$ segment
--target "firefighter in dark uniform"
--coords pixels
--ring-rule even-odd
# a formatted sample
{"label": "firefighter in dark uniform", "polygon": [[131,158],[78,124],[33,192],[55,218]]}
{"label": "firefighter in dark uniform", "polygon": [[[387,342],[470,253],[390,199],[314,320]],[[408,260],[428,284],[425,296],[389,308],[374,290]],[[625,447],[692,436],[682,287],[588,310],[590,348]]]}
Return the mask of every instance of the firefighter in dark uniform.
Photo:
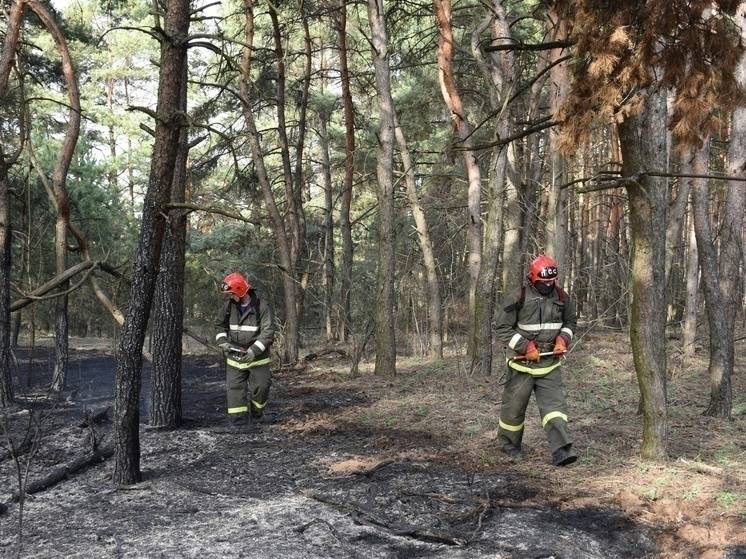
{"label": "firefighter in dark uniform", "polygon": [[216,321],[217,334],[215,340],[226,356],[227,413],[231,424],[236,424],[246,420],[247,416],[257,421],[261,420],[268,398],[271,383],[270,360],[270,348],[273,342],[275,328],[273,314],[269,305],[258,297],[255,291],[241,273],[235,272],[225,276],[220,290],[227,298]]}
{"label": "firefighter in dark uniform", "polygon": [[503,300],[497,320],[497,336],[508,348],[509,353],[507,379],[503,394],[498,433],[503,452],[517,459],[520,455],[526,408],[533,391],[541,416],[541,422],[548,439],[554,465],[563,466],[576,462],[577,456],[572,449],[572,442],[567,429],[568,416],[564,389],[561,376],[561,359],[573,337],[577,322],[575,306],[564,291],[556,284],[558,272],[556,263],[550,256],[540,255],[531,262],[528,273],[528,283],[520,292]]}

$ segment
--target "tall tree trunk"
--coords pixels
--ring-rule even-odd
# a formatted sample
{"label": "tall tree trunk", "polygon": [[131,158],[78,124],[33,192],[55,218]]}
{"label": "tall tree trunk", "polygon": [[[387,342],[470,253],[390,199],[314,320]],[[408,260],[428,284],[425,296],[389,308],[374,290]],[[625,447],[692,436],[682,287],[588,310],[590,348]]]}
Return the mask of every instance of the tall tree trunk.
{"label": "tall tree trunk", "polygon": [[295,282],[293,276],[293,265],[291,255],[291,245],[284,227],[284,221],[277,205],[266,168],[251,104],[251,80],[250,73],[253,51],[254,23],[253,0],[244,0],[245,32],[244,48],[241,63],[240,91],[243,115],[249,132],[248,139],[257,176],[269,214],[278,249],[279,265],[283,280],[285,320],[285,360],[289,363],[296,363],[298,355],[298,325]]}
{"label": "tall tree trunk", "polygon": [[[8,173],[11,162],[0,146],[0,407],[7,407],[13,402],[14,397],[11,373],[11,360],[10,337],[11,328],[10,305],[10,292],[12,265],[11,257],[12,231],[10,216],[10,187],[8,179]],[[9,78],[16,52],[23,15],[24,5],[21,0],[16,0],[9,11],[2,53],[0,57],[0,101],[5,103]]]}
{"label": "tall tree trunk", "polygon": [[115,391],[114,430],[115,457],[113,480],[114,484],[132,484],[141,480],[139,435],[141,378],[142,372],[142,350],[156,282],[165,223],[165,207],[170,197],[179,142],[180,129],[185,123],[184,115],[180,115],[180,98],[187,47],[187,40],[190,18],[189,0],[167,0],[164,21],[164,35],[161,40],[161,50],[155,136],[148,186],[143,204],[142,221],[132,277],[129,304],[120,339]]}
{"label": "tall tree trunk", "polygon": [[[734,333],[737,310],[740,306],[739,295],[739,280],[744,277],[739,271],[741,264],[741,244],[743,236],[744,216],[744,207],[746,203],[746,182],[728,181],[722,227],[720,231],[720,251],[719,279],[718,283],[725,320],[723,336],[725,366],[721,374],[710,369],[711,394],[710,401],[705,414],[718,417],[730,417],[732,405],[732,378],[734,361]],[[727,175],[746,177],[746,109],[738,105],[733,111],[727,165]],[[740,27],[742,41],[746,39],[746,1],[739,5],[736,17]],[[742,56],[736,71],[737,79],[742,87],[746,87],[746,54]]]}
{"label": "tall tree trunk", "polygon": [[368,0],[368,12],[371,31],[371,40],[379,106],[379,127],[377,163],[378,232],[379,254],[376,289],[375,328],[376,350],[375,374],[391,376],[396,375],[395,297],[394,288],[396,270],[394,221],[395,217],[393,168],[394,108],[391,92],[388,39],[385,21],[385,12],[383,0]]}
{"label": "tall tree trunk", "polygon": [[[154,427],[165,428],[175,428],[180,425],[182,418],[181,396],[182,388],[182,337],[184,317],[184,288],[187,217],[183,211],[175,209],[169,212],[169,219],[165,230],[153,306],[152,336],[153,340],[153,361],[149,415],[149,424]],[[187,163],[189,150],[188,127],[184,126],[179,130],[178,149],[172,182],[171,202],[176,203],[185,203],[187,178]],[[182,113],[187,115],[188,56],[183,65],[179,106]]]}
{"label": "tall tree trunk", "polygon": [[699,303],[699,259],[693,220],[694,216],[690,213],[687,229],[688,233],[687,269],[686,276],[686,300],[682,333],[682,343],[683,359],[685,362],[694,357],[697,326],[697,318]]}
{"label": "tall tree trunk", "polygon": [[439,279],[436,260],[425,214],[421,206],[416,184],[414,164],[396,113],[394,112],[394,121],[396,138],[399,146],[404,172],[405,184],[410,207],[415,223],[420,248],[426,273],[430,326],[430,342],[429,353],[431,358],[440,360],[443,356],[442,313],[442,305]]}
{"label": "tall tree trunk", "polygon": [[326,111],[320,111],[319,118],[319,136],[321,156],[322,178],[324,193],[324,241],[323,264],[324,298],[326,338],[329,341],[335,339],[336,335],[333,326],[333,317],[334,313],[333,302],[334,278],[334,248],[333,187],[331,173],[331,165],[329,151],[329,139],[327,122],[329,117]]}
{"label": "tall tree trunk", "polygon": [[[63,75],[66,83],[69,103],[68,125],[62,147],[60,151],[52,177],[52,186],[57,214],[55,229],[55,253],[56,271],[58,275],[64,273],[67,268],[67,232],[70,222],[70,209],[66,186],[67,173],[72,160],[79,135],[81,114],[78,84],[69,50],[61,30],[50,12],[45,7],[34,0],[26,0],[26,3],[42,22],[54,40],[61,58]],[[63,294],[56,302],[55,355],[55,362],[51,390],[59,392],[65,385],[68,356],[68,296]],[[60,291],[66,291],[70,285],[66,282],[60,286]]]}
{"label": "tall tree trunk", "polygon": [[[559,148],[559,130],[552,128],[549,132],[549,143],[548,150],[550,161],[550,184],[548,204],[548,212],[546,218],[546,250],[556,261],[561,271],[560,275],[566,282],[568,275],[563,271],[569,264],[567,210],[568,190],[560,187],[568,182],[568,164],[567,157]],[[549,97],[550,113],[556,118],[567,96],[570,84],[569,77],[568,62],[556,63],[563,55],[563,48],[549,50],[549,62],[554,65],[550,68],[549,87]],[[567,36],[567,18],[557,12],[557,7],[553,4],[550,8],[550,16],[547,21],[551,27],[548,31],[548,40],[564,40]]]}
{"label": "tall tree trunk", "polygon": [[[720,284],[725,278],[720,277],[715,240],[711,227],[710,196],[707,178],[690,179],[693,197],[694,223],[700,264],[702,285],[709,327],[710,353],[708,372],[710,380],[710,404],[704,414],[720,417],[730,417],[732,390],[730,381],[733,369],[733,331],[727,332],[726,303]],[[692,170],[694,174],[706,174],[709,168],[709,150],[710,144],[709,137],[702,147],[693,149]],[[727,235],[727,230],[723,227],[723,232]],[[720,244],[726,250],[726,244]]]}
{"label": "tall tree trunk", "polygon": [[475,355],[477,348],[472,345],[475,341],[475,333],[477,326],[475,313],[478,281],[481,264],[481,241],[482,235],[481,212],[481,173],[473,147],[472,126],[468,120],[454,76],[453,65],[455,46],[452,28],[452,0],[433,0],[433,6],[439,33],[437,58],[439,78],[442,96],[451,115],[455,135],[459,141],[459,146],[463,151],[464,164],[468,180],[467,217],[469,292],[468,323],[469,355]]}
{"label": "tall tree trunk", "polygon": [[[666,180],[648,176],[627,186],[630,212],[631,262],[631,280],[630,336],[636,372],[641,395],[643,426],[642,457],[648,459],[662,459],[666,454],[668,431],[666,393],[665,301],[665,272],[660,264],[664,262],[667,200]],[[664,168],[666,159],[666,110],[665,97],[660,91],[650,90],[645,107],[640,115],[629,117],[618,126],[623,158],[623,174],[630,177],[646,170]]]}
{"label": "tall tree trunk", "polygon": [[347,0],[340,0],[340,7],[337,28],[339,46],[340,72],[345,129],[345,171],[340,210],[340,231],[342,238],[342,256],[340,268],[340,298],[338,318],[339,338],[343,341],[347,340],[352,325],[351,304],[353,248],[350,213],[354,179],[355,127],[348,63],[346,20],[346,12]]}

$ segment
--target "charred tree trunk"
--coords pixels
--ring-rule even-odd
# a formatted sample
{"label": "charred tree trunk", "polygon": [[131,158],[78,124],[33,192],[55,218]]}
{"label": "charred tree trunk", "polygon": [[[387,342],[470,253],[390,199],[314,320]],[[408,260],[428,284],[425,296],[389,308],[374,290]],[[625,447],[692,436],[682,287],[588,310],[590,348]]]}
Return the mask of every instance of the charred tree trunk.
{"label": "charred tree trunk", "polygon": [[[153,306],[154,314],[152,323],[153,359],[149,424],[154,427],[165,428],[175,428],[180,425],[182,418],[181,393],[182,389],[182,339],[184,312],[184,281],[187,217],[182,210],[174,209],[169,212],[169,219],[165,230]],[[187,163],[189,150],[188,127],[184,126],[179,130],[178,149],[172,182],[171,203],[185,203],[187,178]],[[184,59],[179,105],[181,113],[187,114],[188,57]]]}
{"label": "charred tree trunk", "polygon": [[371,31],[371,39],[380,113],[377,162],[378,233],[379,253],[376,288],[377,292],[375,316],[376,359],[374,374],[392,376],[396,374],[396,355],[394,282],[396,273],[394,221],[395,217],[393,168],[394,108],[391,93],[388,40],[383,0],[368,0],[368,12]]}
{"label": "charred tree trunk", "polygon": [[338,320],[339,338],[343,341],[347,341],[352,326],[351,303],[353,248],[350,213],[354,179],[355,125],[348,64],[346,20],[346,0],[340,0],[341,4],[337,24],[337,29],[339,45],[340,71],[345,128],[345,172],[342,190],[340,213],[340,231],[342,239],[342,256],[340,268],[340,298]]}
{"label": "charred tree trunk", "polygon": [[[648,459],[662,459],[666,455],[668,431],[666,394],[665,299],[665,272],[661,265],[665,257],[665,242],[667,202],[666,181],[660,178],[646,177],[627,186],[630,212],[631,260],[631,282],[630,335],[636,372],[641,395],[643,426],[642,457]],[[645,107],[640,115],[629,117],[618,126],[623,158],[623,172],[625,176],[634,176],[644,170],[665,168],[666,154],[666,110],[665,97],[660,91],[650,90]]]}
{"label": "charred tree trunk", "polygon": [[425,214],[421,206],[416,183],[414,164],[396,113],[394,112],[394,121],[396,138],[399,146],[404,172],[405,182],[410,209],[414,220],[426,275],[430,324],[430,345],[429,349],[430,357],[434,359],[439,359],[443,358],[442,311],[442,306],[440,286],[435,255]]}
{"label": "charred tree trunk", "polygon": [[190,17],[189,0],[167,0],[164,22],[164,35],[161,40],[161,51],[157,108],[158,118],[155,125],[155,138],[148,186],[143,205],[142,222],[132,278],[129,304],[125,321],[122,327],[116,376],[114,415],[115,460],[113,478],[114,484],[132,484],[141,480],[139,431],[142,364],[142,350],[156,282],[165,223],[166,205],[170,198],[181,128],[184,124],[184,115],[180,114],[180,102]]}
{"label": "charred tree trunk", "polygon": [[[10,294],[12,264],[11,255],[12,231],[10,217],[10,187],[8,177],[8,171],[12,161],[0,148],[0,407],[7,407],[13,402],[14,397],[11,373],[11,358],[10,337],[11,327]],[[5,101],[10,73],[15,57],[23,15],[24,5],[21,0],[16,0],[9,11],[2,53],[0,57],[0,101]]]}

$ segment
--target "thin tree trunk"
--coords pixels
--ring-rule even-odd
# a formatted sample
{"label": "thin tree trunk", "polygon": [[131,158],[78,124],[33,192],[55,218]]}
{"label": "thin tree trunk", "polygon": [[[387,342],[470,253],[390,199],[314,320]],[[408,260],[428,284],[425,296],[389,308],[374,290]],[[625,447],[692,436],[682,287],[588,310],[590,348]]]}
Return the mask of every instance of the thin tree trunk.
{"label": "thin tree trunk", "polygon": [[697,316],[699,304],[699,258],[697,248],[696,238],[692,214],[690,214],[688,221],[687,232],[688,240],[687,263],[686,286],[686,300],[682,333],[682,339],[683,359],[684,363],[694,357],[697,326]]}
{"label": "thin tree trunk", "polygon": [[[45,7],[34,0],[25,0],[30,9],[37,15],[54,40],[61,58],[63,75],[66,83],[69,103],[68,126],[52,177],[52,185],[57,213],[55,228],[55,258],[57,274],[64,273],[67,268],[67,232],[70,221],[70,209],[66,186],[67,176],[79,135],[81,114],[79,89],[70,53],[63,35],[53,16]],[[55,362],[51,390],[59,392],[65,385],[68,356],[68,298],[65,294],[56,301]],[[67,283],[60,285],[60,291],[65,291],[69,287]]]}
{"label": "thin tree trunk", "polygon": [[319,118],[319,136],[321,156],[322,178],[324,193],[324,240],[323,263],[325,322],[327,342],[336,338],[333,326],[333,317],[334,313],[333,302],[334,278],[334,231],[333,208],[333,187],[331,173],[331,165],[329,153],[329,139],[327,125],[328,115],[326,111],[320,111]]}
{"label": "thin tree trunk", "polygon": [[116,484],[131,484],[141,481],[139,427],[143,345],[155,288],[165,225],[165,207],[170,197],[179,142],[180,127],[184,125],[184,115],[179,115],[180,100],[190,18],[189,0],[168,0],[164,20],[165,33],[161,41],[161,51],[157,108],[158,119],[155,124],[155,138],[148,186],[143,205],[141,230],[133,270],[129,304],[120,339],[115,388],[114,426],[115,461],[112,481]]}
{"label": "thin tree trunk", "polygon": [[346,20],[347,0],[340,0],[339,17],[337,21],[337,29],[339,46],[340,68],[340,76],[345,127],[345,171],[340,210],[340,230],[342,238],[342,253],[340,287],[340,298],[338,318],[339,339],[343,341],[347,340],[352,327],[351,300],[353,256],[353,248],[350,213],[353,189],[354,175],[355,127],[353,105],[351,93],[348,63]]}
{"label": "thin tree trunk", "polygon": [[[175,428],[180,425],[182,418],[181,396],[182,388],[182,337],[184,317],[184,281],[187,216],[182,210],[170,210],[168,223],[165,231],[153,306],[154,312],[152,325],[153,361],[149,415],[149,424],[154,427],[165,428]],[[185,203],[187,176],[187,163],[189,150],[188,127],[184,126],[179,130],[178,149],[172,182],[171,203]],[[182,113],[187,114],[188,56],[184,61],[179,106]]]}
{"label": "thin tree trunk", "polygon": [[[546,218],[546,250],[557,262],[560,270],[564,270],[569,263],[567,211],[568,190],[560,187],[568,182],[568,163],[566,155],[559,149],[559,131],[556,127],[549,130],[550,185],[548,204],[548,212]],[[550,112],[555,118],[566,99],[570,85],[569,78],[568,62],[554,64],[565,54],[562,48],[549,50],[549,59],[551,66],[549,81],[549,98]],[[548,31],[548,41],[567,38],[567,18],[556,12],[556,6],[552,5],[547,24],[552,26]],[[564,271],[561,275],[566,281],[569,276]]]}
{"label": "thin tree trunk", "polygon": [[443,355],[442,314],[442,305],[439,280],[436,260],[425,214],[421,206],[416,184],[414,164],[396,113],[394,112],[394,121],[396,138],[398,143],[404,169],[405,184],[410,207],[415,223],[420,248],[426,273],[430,326],[430,345],[429,349],[430,357],[434,359],[441,359]]}
{"label": "thin tree trunk", "polygon": [[371,31],[371,39],[379,106],[379,127],[377,163],[378,232],[379,254],[376,288],[377,292],[375,314],[376,359],[374,373],[378,375],[394,376],[396,372],[395,302],[394,287],[396,270],[394,221],[395,217],[393,168],[394,118],[394,107],[391,93],[388,40],[383,0],[368,0],[368,12]]}
{"label": "thin tree trunk", "polygon": [[291,255],[291,246],[284,228],[284,222],[274,197],[262,154],[258,133],[252,110],[250,92],[251,79],[250,72],[253,50],[254,25],[253,0],[244,0],[245,32],[245,41],[241,63],[240,91],[243,114],[249,133],[248,139],[257,176],[271,220],[272,227],[278,246],[279,265],[283,280],[285,320],[285,360],[289,363],[296,363],[298,355],[298,327],[295,283],[293,277],[293,265]]}
{"label": "thin tree trunk", "polygon": [[472,126],[468,120],[454,76],[453,63],[455,47],[452,26],[452,0],[433,0],[433,6],[439,33],[437,58],[439,78],[442,96],[450,113],[455,134],[459,141],[459,146],[462,150],[468,181],[467,218],[469,291],[468,321],[469,325],[469,355],[475,355],[476,349],[473,345],[477,326],[476,321],[477,289],[481,264],[481,247],[482,235],[481,212],[481,172],[473,148]]}
{"label": "thin tree trunk", "polygon": [[[631,263],[631,283],[630,336],[636,372],[642,400],[643,426],[642,457],[648,459],[662,459],[666,455],[668,431],[666,394],[665,301],[665,272],[662,265],[665,255],[665,236],[667,203],[666,180],[647,176],[640,182],[627,187],[630,212],[630,233],[632,246]],[[623,174],[631,177],[644,170],[664,168],[666,157],[666,113],[665,96],[658,91],[650,90],[645,107],[640,115],[629,117],[618,126],[623,158]]]}
{"label": "thin tree trunk", "polygon": [[[704,414],[727,418],[730,414],[732,392],[730,381],[733,369],[733,333],[727,331],[727,322],[724,296],[719,284],[726,279],[720,277],[717,254],[710,219],[710,194],[707,179],[701,178],[690,179],[694,205],[694,222],[701,273],[701,279],[709,326],[710,354],[708,373],[710,381],[710,404]],[[694,174],[706,174],[709,167],[709,137],[701,148],[693,150],[692,169]]]}

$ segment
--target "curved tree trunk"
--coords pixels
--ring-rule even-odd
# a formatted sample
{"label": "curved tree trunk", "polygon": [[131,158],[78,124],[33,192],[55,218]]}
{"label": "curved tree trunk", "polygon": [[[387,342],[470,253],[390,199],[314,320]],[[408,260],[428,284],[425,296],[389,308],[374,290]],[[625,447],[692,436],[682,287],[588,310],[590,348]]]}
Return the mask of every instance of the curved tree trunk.
{"label": "curved tree trunk", "polygon": [[[37,15],[53,38],[61,58],[63,75],[66,83],[70,108],[68,114],[68,126],[52,177],[52,186],[57,216],[55,227],[55,236],[56,272],[61,275],[67,268],[67,232],[70,221],[70,209],[66,186],[67,175],[79,136],[81,115],[79,90],[69,50],[61,30],[51,14],[45,7],[34,0],[26,0],[26,4]],[[56,301],[55,362],[51,389],[58,392],[64,389],[68,357],[68,298],[66,294]],[[69,285],[65,283],[60,286],[60,291],[68,290]]]}
{"label": "curved tree trunk", "polygon": [[115,461],[112,481],[116,484],[132,484],[141,480],[139,431],[142,364],[142,349],[154,293],[165,225],[165,207],[170,197],[179,142],[179,135],[184,119],[179,113],[190,16],[189,0],[167,0],[161,50],[155,138],[148,186],[144,201],[140,234],[133,272],[128,310],[121,334],[115,386],[114,424]]}
{"label": "curved tree trunk", "polygon": [[291,245],[284,227],[284,221],[277,206],[264,162],[264,158],[259,141],[259,136],[253,114],[250,99],[251,78],[250,73],[253,51],[254,23],[253,0],[244,0],[245,34],[244,48],[241,63],[240,91],[243,114],[249,133],[248,139],[257,176],[270,217],[273,231],[278,245],[279,265],[283,280],[285,320],[285,360],[289,363],[296,363],[298,355],[298,324],[296,298],[296,288],[293,276],[293,264],[291,254]]}
{"label": "curved tree trunk", "polygon": [[[182,210],[174,209],[169,212],[169,220],[165,230],[153,306],[154,313],[152,322],[153,354],[149,424],[154,427],[165,428],[175,428],[180,425],[182,418],[181,396],[182,388],[182,341],[184,310],[184,280],[187,216]],[[187,163],[189,150],[188,127],[184,126],[179,133],[178,147],[172,184],[171,203],[185,203],[187,178]],[[179,106],[182,113],[187,114],[188,56],[184,61]]]}
{"label": "curved tree trunk", "polygon": [[477,291],[481,262],[482,225],[481,220],[481,173],[473,147],[472,126],[468,120],[459,91],[454,78],[453,63],[455,48],[452,26],[452,0],[433,0],[433,6],[439,33],[437,58],[439,79],[443,98],[451,116],[454,132],[459,141],[459,146],[463,151],[464,164],[468,180],[467,217],[469,291],[468,322],[469,355],[475,355],[477,348],[473,345],[475,341],[476,321]]}
{"label": "curved tree trunk", "polygon": [[396,274],[394,220],[395,216],[393,168],[394,118],[394,106],[391,94],[388,41],[383,0],[368,0],[368,12],[371,31],[371,39],[380,114],[377,161],[378,237],[379,262],[377,271],[375,321],[376,357],[374,374],[392,376],[396,374],[396,355],[394,282]]}
{"label": "curved tree trunk", "polygon": [[[631,276],[630,337],[641,398],[643,422],[642,458],[661,459],[666,455],[668,433],[666,391],[665,302],[665,272],[660,264],[664,262],[667,200],[666,180],[654,177],[646,177],[627,186],[630,212],[631,260]],[[628,118],[618,126],[623,158],[623,174],[630,177],[646,170],[664,168],[666,159],[666,112],[665,95],[651,89],[642,114]]]}
{"label": "curved tree trunk", "polygon": [[406,141],[395,111],[393,112],[396,138],[399,146],[404,172],[405,183],[410,207],[414,219],[424,266],[426,271],[430,326],[430,358],[439,359],[443,358],[442,309],[442,304],[436,260],[425,214],[421,206],[416,184],[414,166]]}
{"label": "curved tree trunk", "polygon": [[342,258],[340,268],[341,279],[340,284],[340,298],[338,318],[339,340],[346,341],[350,333],[352,324],[351,305],[353,250],[350,213],[353,189],[354,177],[355,129],[353,105],[351,93],[348,63],[346,22],[346,0],[340,0],[340,9],[337,24],[340,64],[340,76],[345,128],[345,172],[342,190],[340,213],[340,231],[342,239]]}

